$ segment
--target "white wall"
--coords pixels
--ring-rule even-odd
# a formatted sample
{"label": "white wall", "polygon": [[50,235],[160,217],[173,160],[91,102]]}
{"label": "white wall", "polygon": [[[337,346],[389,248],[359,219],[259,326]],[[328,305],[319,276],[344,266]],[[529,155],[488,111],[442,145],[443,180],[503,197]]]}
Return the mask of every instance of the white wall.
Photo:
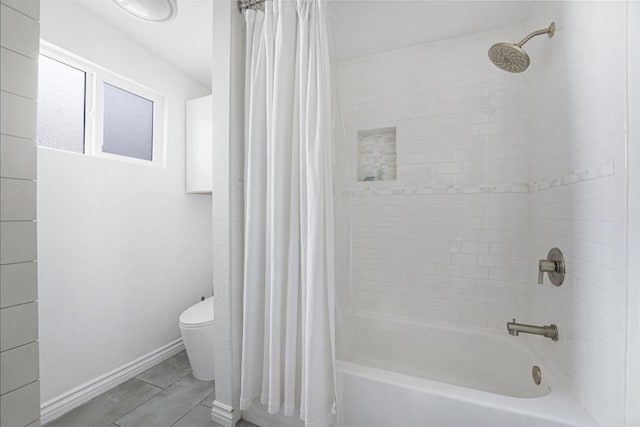
{"label": "white wall", "polygon": [[38,209],[42,401],[47,401],[179,338],[178,317],[181,312],[204,296],[212,295],[212,269],[211,196],[185,195],[185,100],[205,95],[208,91],[69,0],[44,0],[42,4],[41,38],[167,95],[168,108],[167,168],[149,167],[42,148],[38,148]]}
{"label": "white wall", "polygon": [[[397,180],[384,182],[346,182],[347,197],[353,197],[352,206],[342,201],[336,205],[353,209],[352,261],[353,269],[352,307],[354,311],[404,317],[420,321],[503,331],[506,320],[521,316],[528,306],[526,285],[536,278],[525,276],[528,248],[527,184],[529,177],[525,94],[527,90],[526,75],[515,76],[498,70],[487,60],[486,51],[497,40],[518,38],[522,31],[519,27],[428,43],[344,62],[339,65],[339,80],[347,150],[336,149],[337,154],[350,160],[338,167],[356,170],[357,131],[397,126]],[[344,271],[338,281],[339,304],[344,304],[346,280]],[[356,175],[339,169],[338,174]]]}
{"label": "white wall", "polygon": [[39,12],[39,0],[2,0],[0,6],[0,57],[0,90],[0,259],[0,426],[40,426],[40,390],[38,362],[38,294],[36,262],[37,255],[36,222],[36,150],[35,146],[37,99]]}
{"label": "white wall", "polygon": [[556,344],[548,340],[530,339],[565,380],[572,392],[595,419],[605,426],[622,426],[624,410],[627,276],[626,253],[626,183],[625,134],[627,87],[626,47],[627,5],[623,2],[537,2],[527,25],[532,29],[544,26],[555,20],[558,29],[553,39],[535,40],[526,45],[533,62],[527,73],[531,81],[530,103],[531,169],[533,184],[530,188],[530,209],[532,232],[532,250],[528,272],[533,277],[537,260],[545,257],[551,247],[558,246],[565,254],[568,273],[564,284],[558,288],[548,284],[532,288],[532,322],[538,324],[556,323],[559,327],[560,339]]}
{"label": "white wall", "polygon": [[[640,399],[640,264],[636,261],[640,259],[640,50],[632,43],[628,43],[629,65],[629,136],[627,144],[628,148],[629,180],[629,211],[628,215],[629,225],[628,245],[629,275],[629,302],[628,307],[629,313],[627,337],[627,361],[628,365],[627,380],[627,425],[634,426],[640,426],[640,408],[637,404]],[[629,2],[628,31],[628,40],[640,40],[640,2]]]}

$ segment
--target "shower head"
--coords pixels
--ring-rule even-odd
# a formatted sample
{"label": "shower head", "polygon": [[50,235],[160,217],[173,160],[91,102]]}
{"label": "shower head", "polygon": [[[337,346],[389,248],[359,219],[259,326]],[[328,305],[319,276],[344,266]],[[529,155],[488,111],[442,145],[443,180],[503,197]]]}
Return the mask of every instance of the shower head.
{"label": "shower head", "polygon": [[489,58],[494,65],[503,70],[514,73],[522,72],[527,69],[530,63],[530,59],[527,53],[519,45],[510,43],[501,42],[493,45],[489,50]]}
{"label": "shower head", "polygon": [[539,35],[548,34],[549,38],[553,37],[555,30],[555,24],[553,21],[548,28],[532,32],[517,44],[501,42],[493,45],[488,52],[488,56],[492,63],[502,70],[514,73],[524,72],[528,67],[531,62],[528,55],[521,47],[532,38]]}

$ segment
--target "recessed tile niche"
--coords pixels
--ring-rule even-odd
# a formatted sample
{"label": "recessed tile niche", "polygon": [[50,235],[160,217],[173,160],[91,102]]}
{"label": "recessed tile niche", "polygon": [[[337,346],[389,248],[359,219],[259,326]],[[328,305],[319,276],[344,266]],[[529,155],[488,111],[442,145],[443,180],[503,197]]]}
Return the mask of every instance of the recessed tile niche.
{"label": "recessed tile niche", "polygon": [[396,127],[365,130],[358,131],[358,181],[362,182],[379,181],[394,181],[397,177],[396,131]]}

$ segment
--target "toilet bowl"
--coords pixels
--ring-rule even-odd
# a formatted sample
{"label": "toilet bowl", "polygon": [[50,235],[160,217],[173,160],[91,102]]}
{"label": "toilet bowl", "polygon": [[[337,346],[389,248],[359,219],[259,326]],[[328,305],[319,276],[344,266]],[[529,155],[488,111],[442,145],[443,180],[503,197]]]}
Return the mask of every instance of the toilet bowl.
{"label": "toilet bowl", "polygon": [[179,318],[179,325],[183,341],[192,370],[194,377],[199,380],[208,381],[214,380],[214,303],[212,296],[192,306],[183,312]]}

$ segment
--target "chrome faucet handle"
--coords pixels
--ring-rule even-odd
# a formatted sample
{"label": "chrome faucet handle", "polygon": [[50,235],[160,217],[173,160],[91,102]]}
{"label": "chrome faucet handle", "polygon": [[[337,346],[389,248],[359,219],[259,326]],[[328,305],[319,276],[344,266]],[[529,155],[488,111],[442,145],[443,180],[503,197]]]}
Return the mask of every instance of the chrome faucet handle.
{"label": "chrome faucet handle", "polygon": [[547,259],[539,260],[538,277],[538,284],[543,284],[544,273],[547,273],[550,281],[556,286],[560,286],[563,282],[566,271],[565,268],[564,258],[562,252],[557,248],[552,248],[548,254]]}
{"label": "chrome faucet handle", "polygon": [[558,267],[556,262],[555,261],[551,261],[547,259],[543,259],[539,261],[538,284],[543,284],[543,281],[544,273],[549,273],[556,272],[556,271]]}
{"label": "chrome faucet handle", "polygon": [[540,260],[539,263],[538,280],[538,282],[537,283],[541,285],[543,284],[544,273],[541,268],[540,265],[540,263],[544,260]]}

